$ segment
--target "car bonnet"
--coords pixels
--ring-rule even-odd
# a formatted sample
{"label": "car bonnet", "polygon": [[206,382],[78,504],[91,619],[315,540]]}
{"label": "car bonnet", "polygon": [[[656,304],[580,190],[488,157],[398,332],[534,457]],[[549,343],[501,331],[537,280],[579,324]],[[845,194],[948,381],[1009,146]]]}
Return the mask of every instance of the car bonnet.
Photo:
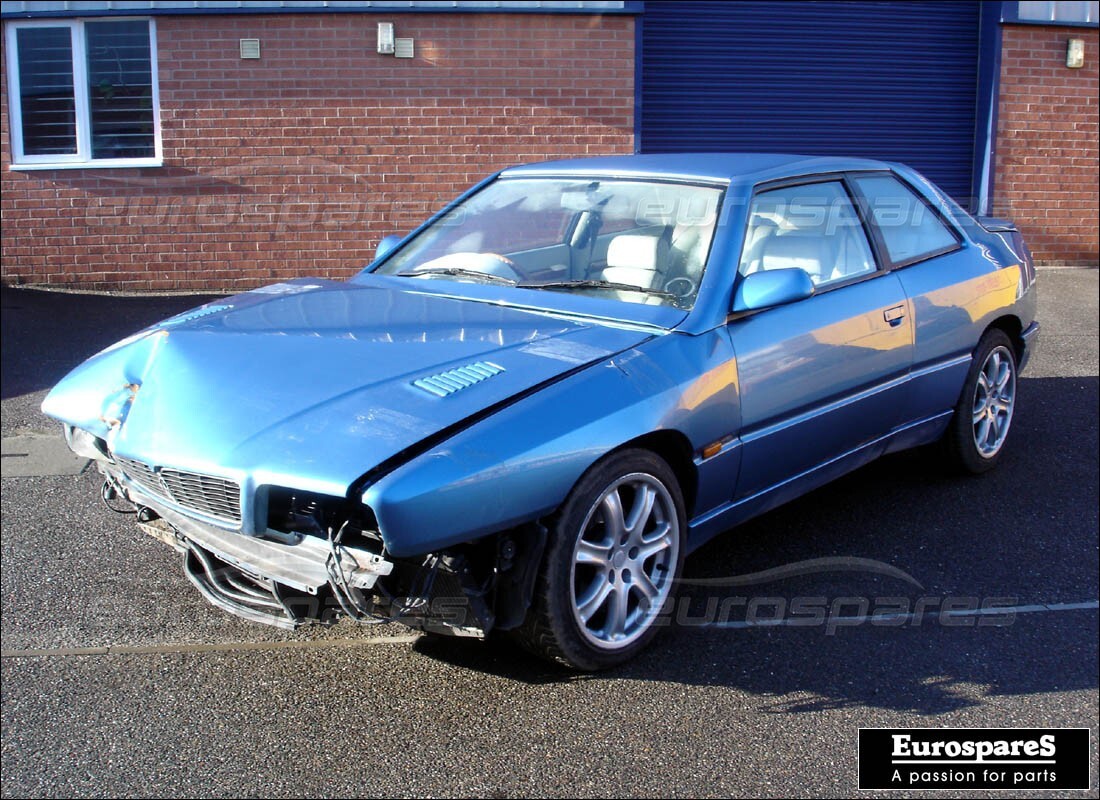
{"label": "car bonnet", "polygon": [[314,280],[281,284],[206,305],[156,325],[92,357],[62,380],[43,401],[43,412],[105,439],[113,454],[156,465],[341,495],[360,475],[425,439],[541,385],[634,346],[654,335],[651,331],[400,289]]}

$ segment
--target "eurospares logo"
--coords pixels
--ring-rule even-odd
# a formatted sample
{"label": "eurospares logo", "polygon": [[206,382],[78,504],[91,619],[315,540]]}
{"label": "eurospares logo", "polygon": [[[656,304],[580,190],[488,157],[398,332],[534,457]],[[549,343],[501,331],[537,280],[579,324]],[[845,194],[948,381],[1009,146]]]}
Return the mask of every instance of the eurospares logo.
{"label": "eurospares logo", "polygon": [[858,765],[860,790],[1039,790],[1088,790],[1090,786],[1090,732],[1088,728],[1070,729],[861,729],[858,733]]}

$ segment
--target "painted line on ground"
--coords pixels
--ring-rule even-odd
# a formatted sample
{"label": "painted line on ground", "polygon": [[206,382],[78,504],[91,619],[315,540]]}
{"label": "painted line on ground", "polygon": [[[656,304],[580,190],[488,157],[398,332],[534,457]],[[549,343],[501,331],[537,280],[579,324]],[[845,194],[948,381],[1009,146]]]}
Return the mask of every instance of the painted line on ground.
{"label": "painted line on ground", "polygon": [[[356,647],[393,644],[409,644],[421,638],[422,634],[411,634],[383,637],[255,642],[201,643],[171,643],[139,646],[119,645],[80,647],[0,650],[0,659],[77,657],[103,655],[144,655],[276,650],[281,649],[317,649],[337,647]],[[889,614],[837,617],[827,620],[832,625],[855,625],[870,622],[904,622],[945,615],[952,618],[963,617],[998,616],[1079,611],[1100,609],[1100,599],[1073,603],[1035,604],[966,610],[930,611],[917,614]],[[817,622],[817,619],[796,618],[685,624],[680,628],[727,629],[744,629],[758,627],[807,627],[807,622]]]}
{"label": "painted line on ground", "polygon": [[944,610],[932,610],[915,613],[891,613],[819,618],[815,617],[805,617],[690,623],[681,627],[688,628],[717,629],[742,629],[762,627],[805,627],[831,625],[839,627],[852,626],[868,623],[893,623],[918,622],[924,619],[943,617],[957,618],[991,616],[996,617],[1015,615],[1100,609],[1100,599],[1069,603],[1035,604],[972,609]]}
{"label": "painted line on ground", "polygon": [[68,447],[63,437],[57,433],[48,433],[33,431],[23,431],[17,434],[0,438],[0,479],[80,475],[89,464],[89,459],[75,455]]}
{"label": "painted line on ground", "polygon": [[110,655],[142,655],[204,653],[290,649],[316,649],[338,647],[356,647],[386,644],[409,644],[420,638],[421,634],[409,634],[386,637],[275,641],[261,642],[189,643],[172,643],[136,646],[126,645],[56,648],[0,650],[0,659],[47,658]]}

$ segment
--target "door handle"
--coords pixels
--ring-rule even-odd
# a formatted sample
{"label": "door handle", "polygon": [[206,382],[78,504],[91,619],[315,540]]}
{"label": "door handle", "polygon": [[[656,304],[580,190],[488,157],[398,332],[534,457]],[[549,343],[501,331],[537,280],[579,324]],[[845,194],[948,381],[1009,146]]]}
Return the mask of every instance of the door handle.
{"label": "door handle", "polygon": [[904,305],[899,305],[888,309],[883,312],[884,319],[892,328],[900,325],[905,315],[905,309]]}

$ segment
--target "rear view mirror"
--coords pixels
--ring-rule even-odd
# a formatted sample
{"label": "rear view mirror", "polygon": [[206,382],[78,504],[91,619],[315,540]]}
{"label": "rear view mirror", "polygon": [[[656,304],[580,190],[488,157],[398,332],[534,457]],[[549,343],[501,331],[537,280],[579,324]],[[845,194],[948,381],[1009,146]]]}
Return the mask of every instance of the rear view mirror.
{"label": "rear view mirror", "polygon": [[807,298],[813,295],[815,290],[811,277],[806,271],[798,268],[784,268],[751,273],[742,278],[735,294],[732,311],[739,312],[757,310],[786,304]]}
{"label": "rear view mirror", "polygon": [[387,235],[380,240],[375,251],[374,261],[379,261],[396,247],[401,241],[401,237],[394,235]]}

